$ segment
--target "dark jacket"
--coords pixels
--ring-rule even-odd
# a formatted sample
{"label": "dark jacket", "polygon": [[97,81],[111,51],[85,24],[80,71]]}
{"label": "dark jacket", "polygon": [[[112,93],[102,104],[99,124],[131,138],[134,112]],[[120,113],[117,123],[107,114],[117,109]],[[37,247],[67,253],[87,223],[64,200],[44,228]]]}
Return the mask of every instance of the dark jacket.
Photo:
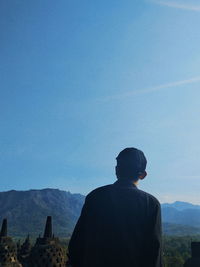
{"label": "dark jacket", "polygon": [[163,266],[161,256],[162,252],[161,243],[161,219],[160,204],[156,198],[149,194],[140,190],[129,181],[118,181],[113,184],[101,187],[94,190],[87,196],[82,211],[81,215],[76,225],[69,244],[69,262],[74,267],[159,267]]}

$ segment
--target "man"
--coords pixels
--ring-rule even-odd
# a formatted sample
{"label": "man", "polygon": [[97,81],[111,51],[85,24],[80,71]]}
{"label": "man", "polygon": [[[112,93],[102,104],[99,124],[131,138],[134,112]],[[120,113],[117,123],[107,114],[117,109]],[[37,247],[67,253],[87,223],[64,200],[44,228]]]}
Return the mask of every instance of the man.
{"label": "man", "polygon": [[151,195],[142,191],[137,188],[138,181],[144,179],[147,174],[145,170],[147,162],[143,152],[135,148],[127,148],[120,152],[117,158],[116,175],[118,180],[113,184],[101,187],[96,189],[87,195],[81,214],[73,233],[69,245],[69,264],[73,267],[162,267],[161,234],[161,218],[160,205],[157,199]]}

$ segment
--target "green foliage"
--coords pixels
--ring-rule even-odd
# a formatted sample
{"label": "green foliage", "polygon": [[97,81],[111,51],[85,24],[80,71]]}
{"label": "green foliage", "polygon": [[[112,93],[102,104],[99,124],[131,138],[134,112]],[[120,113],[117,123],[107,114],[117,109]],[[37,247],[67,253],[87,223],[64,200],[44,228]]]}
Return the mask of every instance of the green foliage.
{"label": "green foliage", "polygon": [[164,258],[164,266],[167,267],[183,267],[184,262],[183,258],[179,255],[177,256],[176,256]]}
{"label": "green foliage", "polygon": [[191,242],[194,241],[200,241],[200,236],[163,236],[163,246],[164,262],[164,266],[167,267],[183,267],[183,265],[186,260],[187,259],[191,257]]}
{"label": "green foliage", "polygon": [[199,235],[200,233],[200,227],[195,227],[187,225],[183,225],[171,223],[165,223],[164,221],[163,226],[163,233],[166,235],[184,236],[188,236],[188,235],[192,236]]}

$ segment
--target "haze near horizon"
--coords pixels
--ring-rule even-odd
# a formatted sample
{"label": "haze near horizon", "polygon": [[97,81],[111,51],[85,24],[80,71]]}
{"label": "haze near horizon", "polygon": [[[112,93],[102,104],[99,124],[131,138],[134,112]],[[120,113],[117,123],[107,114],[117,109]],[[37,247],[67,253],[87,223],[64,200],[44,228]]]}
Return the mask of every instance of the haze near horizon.
{"label": "haze near horizon", "polygon": [[200,112],[199,100],[200,96],[200,52],[199,54],[200,38],[198,34],[200,19],[200,6],[197,1],[164,0],[106,1],[79,1],[61,0],[56,2],[34,0],[8,1],[4,0],[0,1],[0,21],[1,41],[0,45],[1,71],[0,79],[1,85],[0,112],[0,146],[1,192],[13,189],[20,190],[50,187],[85,194],[95,188],[115,181],[115,159],[119,152],[126,147],[135,147],[144,151],[148,161],[147,169],[148,177],[139,183],[139,188],[154,195],[162,202],[173,202],[177,200],[200,204],[200,148],[199,144],[200,128],[199,118]]}

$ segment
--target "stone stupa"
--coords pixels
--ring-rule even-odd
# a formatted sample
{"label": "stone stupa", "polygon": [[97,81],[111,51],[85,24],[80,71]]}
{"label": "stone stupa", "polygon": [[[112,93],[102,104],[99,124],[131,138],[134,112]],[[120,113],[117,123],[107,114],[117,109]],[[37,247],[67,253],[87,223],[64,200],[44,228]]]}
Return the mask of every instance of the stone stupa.
{"label": "stone stupa", "polygon": [[0,236],[0,267],[22,267],[17,258],[17,250],[16,246],[11,237],[7,236],[7,219],[4,219],[2,225]]}
{"label": "stone stupa", "polygon": [[46,225],[43,237],[38,237],[34,246],[31,251],[29,259],[28,267],[66,267],[66,253],[65,253],[63,248],[60,243],[59,239],[55,237],[52,233],[52,220],[51,215],[47,217]]}
{"label": "stone stupa", "polygon": [[24,242],[18,249],[18,258],[20,262],[21,264],[22,262],[23,267],[28,267],[28,262],[32,247],[30,240],[30,239],[29,235],[28,235]]}

